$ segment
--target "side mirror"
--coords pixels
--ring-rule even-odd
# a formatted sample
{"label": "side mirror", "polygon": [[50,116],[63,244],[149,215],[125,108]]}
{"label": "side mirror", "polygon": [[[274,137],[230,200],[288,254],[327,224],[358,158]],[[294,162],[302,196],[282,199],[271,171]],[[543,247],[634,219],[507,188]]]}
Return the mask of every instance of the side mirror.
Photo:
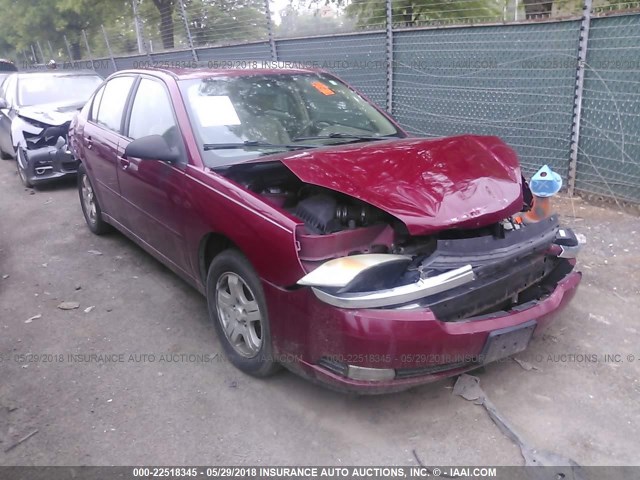
{"label": "side mirror", "polygon": [[7,103],[5,99],[4,98],[0,98],[0,110],[7,109],[9,108]]}
{"label": "side mirror", "polygon": [[169,146],[164,137],[157,135],[150,135],[134,140],[129,143],[125,149],[124,154],[127,158],[131,157],[149,160],[157,160],[171,163],[176,162],[180,159],[180,152],[177,148]]}

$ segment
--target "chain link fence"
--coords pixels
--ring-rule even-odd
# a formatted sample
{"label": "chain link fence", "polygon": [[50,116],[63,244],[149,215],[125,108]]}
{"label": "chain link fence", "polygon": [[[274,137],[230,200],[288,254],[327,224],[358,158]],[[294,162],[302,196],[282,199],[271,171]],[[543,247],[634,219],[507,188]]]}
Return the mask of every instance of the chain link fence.
{"label": "chain link fence", "polygon": [[132,0],[116,19],[61,41],[38,40],[18,54],[18,61],[26,68],[42,68],[51,59],[68,68],[93,69],[105,77],[118,70],[156,65],[225,67],[249,61],[286,62],[296,66],[327,69],[359,89],[378,105],[392,113],[411,134],[432,137],[472,133],[500,136],[518,152],[526,176],[545,163],[560,173],[571,191],[592,194],[640,205],[640,2],[617,2],[613,0],[437,0],[430,2],[391,0]]}
{"label": "chain link fence", "polygon": [[592,19],[586,58],[584,87],[576,179],[576,189],[612,198],[619,203],[626,201],[640,203],[640,15],[626,15]]}

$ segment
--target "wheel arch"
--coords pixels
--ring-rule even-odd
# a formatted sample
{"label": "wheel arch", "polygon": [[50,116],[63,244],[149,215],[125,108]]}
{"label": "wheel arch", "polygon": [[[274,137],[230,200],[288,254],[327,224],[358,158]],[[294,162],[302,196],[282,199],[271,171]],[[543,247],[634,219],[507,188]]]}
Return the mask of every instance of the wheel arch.
{"label": "wheel arch", "polygon": [[207,232],[201,239],[199,243],[198,254],[198,272],[203,285],[206,286],[207,275],[210,264],[217,255],[230,248],[238,249],[240,251],[237,246],[230,238],[223,234],[215,232]]}

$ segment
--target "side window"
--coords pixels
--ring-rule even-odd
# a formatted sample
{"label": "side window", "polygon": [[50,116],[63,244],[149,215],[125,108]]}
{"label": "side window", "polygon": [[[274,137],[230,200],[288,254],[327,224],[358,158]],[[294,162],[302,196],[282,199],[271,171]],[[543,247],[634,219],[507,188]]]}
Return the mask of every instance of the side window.
{"label": "side window", "polygon": [[182,149],[182,144],[176,124],[170,99],[163,85],[157,81],[144,78],[140,81],[133,103],[130,117],[128,135],[131,139],[136,139],[150,135],[162,135],[170,146]]}
{"label": "side window", "polygon": [[12,75],[6,79],[3,85],[4,92],[4,97],[9,105],[15,106],[16,102],[15,94],[17,79],[16,75]]}
{"label": "side window", "polygon": [[127,99],[129,92],[134,81],[134,77],[117,77],[111,80],[105,85],[96,119],[97,123],[102,126],[121,134],[121,122]]}
{"label": "side window", "polygon": [[97,115],[100,104],[105,90],[105,86],[102,86],[96,93],[93,98],[91,108],[89,114],[89,120],[95,122],[97,119]]}

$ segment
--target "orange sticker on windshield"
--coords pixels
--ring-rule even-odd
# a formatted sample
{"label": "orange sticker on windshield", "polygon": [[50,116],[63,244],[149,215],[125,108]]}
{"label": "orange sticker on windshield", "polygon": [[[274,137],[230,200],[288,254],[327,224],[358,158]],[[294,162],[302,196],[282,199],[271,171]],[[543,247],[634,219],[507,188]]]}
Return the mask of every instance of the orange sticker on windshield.
{"label": "orange sticker on windshield", "polygon": [[326,85],[319,81],[313,81],[312,86],[318,90],[318,91],[324,95],[328,96],[333,95],[336,93],[327,86]]}

